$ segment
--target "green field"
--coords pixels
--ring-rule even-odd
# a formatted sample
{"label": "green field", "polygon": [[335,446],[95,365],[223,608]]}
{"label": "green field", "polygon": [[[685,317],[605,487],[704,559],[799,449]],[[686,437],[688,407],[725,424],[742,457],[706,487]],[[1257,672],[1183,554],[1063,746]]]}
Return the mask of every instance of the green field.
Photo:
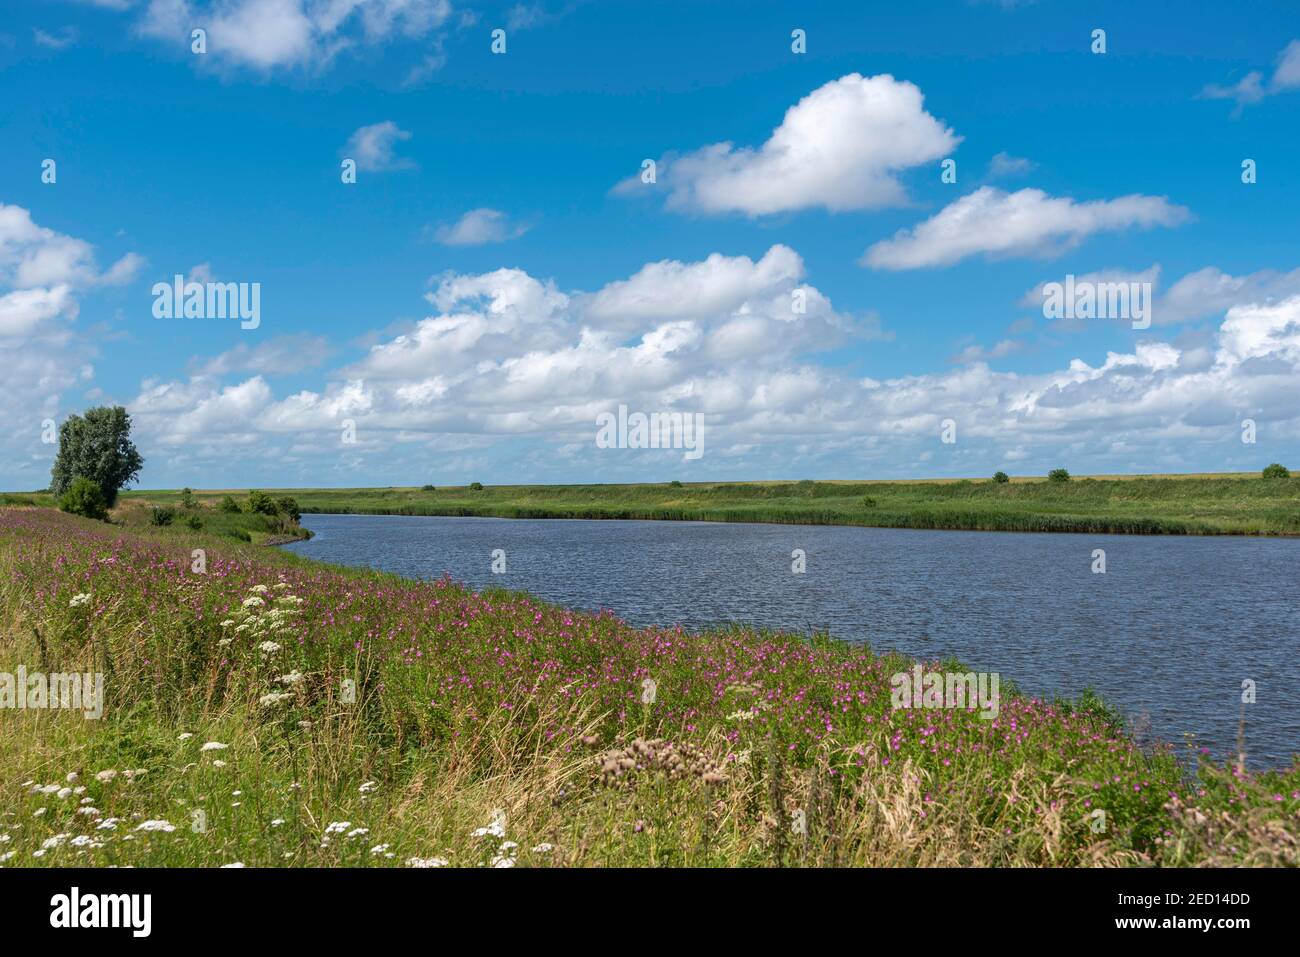
{"label": "green field", "polygon": [[[1103,533],[1300,535],[1300,478],[1264,479],[1254,474],[1108,477],[1075,478],[1063,483],[1019,477],[1001,485],[988,480],[883,481],[849,482],[811,481],[609,485],[510,485],[475,489],[465,486],[265,490],[274,495],[293,495],[303,512],[553,518],[678,520],[847,525],[914,528]],[[137,491],[122,494],[124,503],[174,504],[177,492]],[[195,492],[199,500],[211,506],[234,489]]]}

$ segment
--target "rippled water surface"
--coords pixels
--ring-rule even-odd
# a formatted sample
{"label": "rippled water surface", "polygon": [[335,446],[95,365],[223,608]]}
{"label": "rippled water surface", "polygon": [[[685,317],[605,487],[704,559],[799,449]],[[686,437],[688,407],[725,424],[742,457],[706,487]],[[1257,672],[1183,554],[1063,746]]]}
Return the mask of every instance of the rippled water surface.
{"label": "rippled water surface", "polygon": [[[801,632],[817,630],[926,658],[954,656],[976,671],[997,671],[1033,694],[1074,696],[1090,685],[1154,736],[1178,743],[1188,731],[1218,756],[1235,748],[1243,678],[1256,681],[1258,701],[1247,708],[1247,746],[1252,764],[1285,765],[1300,748],[1300,540],[991,533],[809,526],[668,522],[535,520],[307,514],[302,521],[316,537],[286,547],[307,557],[432,579],[447,574],[476,588],[492,585],[525,590],[549,601],[581,609],[611,608],[633,624],[682,624],[695,628],[730,622]],[[491,573],[492,550],[506,551],[506,574]],[[791,552],[806,552],[807,573],[793,575]],[[1093,574],[1093,550],[1105,549],[1106,574]]]}

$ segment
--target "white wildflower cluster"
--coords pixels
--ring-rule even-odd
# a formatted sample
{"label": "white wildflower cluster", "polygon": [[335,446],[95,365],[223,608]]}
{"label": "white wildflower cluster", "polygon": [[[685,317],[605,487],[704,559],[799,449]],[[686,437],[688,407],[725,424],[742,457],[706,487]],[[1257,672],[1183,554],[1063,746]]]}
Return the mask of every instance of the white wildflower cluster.
{"label": "white wildflower cluster", "polygon": [[[221,622],[225,634],[218,644],[227,646],[246,638],[259,654],[262,665],[273,665],[282,660],[285,649],[300,622],[303,599],[289,592],[289,583],[281,581],[272,586],[254,584],[233,616]],[[258,702],[261,709],[274,709],[292,702],[296,698],[295,690],[303,685],[305,677],[301,671],[294,669],[281,674],[268,676],[269,682],[276,687],[259,696]]]}
{"label": "white wildflower cluster", "polygon": [[369,828],[360,826],[354,827],[350,821],[336,821],[328,824],[324,830],[319,847],[322,851],[331,845],[331,835],[342,834],[346,839],[355,840],[364,837],[369,834]]}
{"label": "white wildflower cluster", "polygon": [[[86,786],[78,784],[69,786],[57,783],[51,784],[37,784],[33,782],[27,782],[30,794],[42,796],[54,796],[60,800],[66,800],[74,796],[79,798],[86,793]],[[137,771],[122,772],[128,777],[145,774],[144,768]],[[67,777],[67,781],[74,782],[80,778],[75,772]],[[105,772],[101,772],[95,776],[100,781],[112,780],[100,776]],[[90,799],[86,798],[79,803],[88,804]],[[111,772],[115,777],[117,772]]]}
{"label": "white wildflower cluster", "polygon": [[492,868],[510,868],[515,866],[518,844],[508,840],[500,843],[498,849],[489,862]]}
{"label": "white wildflower cluster", "polygon": [[475,829],[470,835],[475,838],[487,839],[486,844],[491,851],[487,866],[495,868],[510,868],[515,867],[518,845],[515,841],[505,840],[505,811],[497,808],[489,825]]}
{"label": "white wildflower cluster", "polygon": [[470,835],[475,838],[494,837],[499,839],[504,837],[504,825],[495,821],[487,826],[475,829]]}
{"label": "white wildflower cluster", "polygon": [[87,605],[92,597],[90,593],[80,593],[73,596],[69,603],[69,607],[75,608]]}
{"label": "white wildflower cluster", "polygon": [[[62,831],[44,840],[40,848],[33,852],[33,857],[40,858],[52,851],[65,846],[79,848],[83,854],[90,850],[105,847],[105,842],[86,835],[74,835]],[[16,852],[9,852],[0,856],[0,863],[13,857]]]}
{"label": "white wildflower cluster", "polygon": [[162,832],[169,833],[176,830],[176,826],[165,820],[157,819],[151,819],[143,822],[134,829],[138,832]]}
{"label": "white wildflower cluster", "polygon": [[280,650],[280,643],[272,639],[284,638],[291,634],[301,616],[302,598],[287,593],[288,585],[284,582],[278,582],[274,590],[263,584],[254,585],[233,616],[222,621],[222,627],[231,633],[221,639],[222,644],[230,644],[234,638],[246,636],[265,650],[266,645],[275,645],[274,651]]}
{"label": "white wildflower cluster", "polygon": [[[131,823],[120,817],[105,817],[93,806],[91,797],[83,797],[70,820],[82,820],[90,830],[86,833],[76,834],[69,831],[61,831],[43,838],[39,847],[31,853],[34,858],[42,858],[54,855],[62,849],[68,849],[84,856],[107,846],[110,841],[136,841],[136,831],[145,834],[169,834],[178,830],[177,826],[162,818],[144,820],[144,815],[137,813]],[[28,781],[27,785],[32,787],[32,793],[49,794],[48,786]],[[10,851],[0,856],[0,863],[13,858],[16,852]],[[0,845],[11,842],[12,837],[8,834],[0,834]],[[76,782],[81,776],[75,772],[68,775],[67,780]],[[34,812],[34,817],[41,817],[47,809],[43,807]],[[131,828],[132,833],[118,834],[124,825]],[[114,778],[133,772],[113,772]],[[103,771],[94,776],[100,780],[105,780]]]}
{"label": "white wildflower cluster", "polygon": [[347,821],[336,821],[328,824],[325,829],[321,841],[320,848],[323,849],[329,846],[330,842],[330,835],[337,834],[342,834],[348,831],[352,826],[351,822]]}
{"label": "white wildflower cluster", "polygon": [[[227,750],[231,745],[219,741],[211,740],[206,742],[199,747],[200,756],[204,753],[214,753]],[[215,758],[209,762],[212,768],[222,768],[226,766],[226,761]],[[197,767],[198,762],[192,762],[184,766],[183,770],[188,770],[193,767]],[[192,737],[192,735],[185,735],[182,739],[186,737]]]}

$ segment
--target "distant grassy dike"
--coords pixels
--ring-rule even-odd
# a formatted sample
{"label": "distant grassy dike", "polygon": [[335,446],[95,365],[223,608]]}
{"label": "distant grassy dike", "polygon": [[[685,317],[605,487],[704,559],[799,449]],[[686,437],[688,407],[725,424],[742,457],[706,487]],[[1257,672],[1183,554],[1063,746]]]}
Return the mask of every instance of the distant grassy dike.
{"label": "distant grassy dike", "polygon": [[[294,496],[303,513],[343,513],[554,518],[718,521],[979,530],[1154,534],[1227,534],[1300,535],[1300,478],[1265,479],[1251,474],[1074,478],[1066,483],[1019,477],[1001,485],[988,480],[828,482],[824,481],[607,485],[464,486],[267,490],[270,494]],[[179,492],[142,491],[123,493],[124,500],[143,499],[156,504],[170,504]],[[198,500],[213,506],[228,490],[196,492]]]}

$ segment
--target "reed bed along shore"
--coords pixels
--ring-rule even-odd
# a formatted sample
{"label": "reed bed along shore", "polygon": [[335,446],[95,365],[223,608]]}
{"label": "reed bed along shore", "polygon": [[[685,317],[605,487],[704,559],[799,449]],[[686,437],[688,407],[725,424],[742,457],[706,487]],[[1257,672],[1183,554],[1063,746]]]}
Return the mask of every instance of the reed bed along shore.
{"label": "reed bed along shore", "polygon": [[914,662],[825,638],[726,630],[694,635],[677,628],[634,629],[610,613],[577,613],[507,591],[471,592],[447,580],[424,582],[330,566],[187,529],[114,527],[35,507],[0,507],[0,672],[103,674],[102,717],[51,708],[0,709],[0,862],[5,866],[906,866],[1295,864],[1300,843],[1300,766],[1252,775],[1193,752],[1191,774],[1168,747],[1141,748],[1095,700],[1071,704],[1005,694],[994,720],[971,708],[897,708],[889,678]]}
{"label": "reed bed along shore", "polygon": [[[1063,483],[1016,478],[1002,484],[991,481],[680,483],[625,485],[578,485],[274,490],[272,494],[293,496],[303,512],[501,517],[720,521],[1002,531],[1140,534],[1215,534],[1300,535],[1300,478],[1265,479],[1255,475],[1232,475],[1075,478]],[[178,492],[127,492],[122,498],[169,504]],[[199,498],[213,504],[227,492],[196,492]]]}

